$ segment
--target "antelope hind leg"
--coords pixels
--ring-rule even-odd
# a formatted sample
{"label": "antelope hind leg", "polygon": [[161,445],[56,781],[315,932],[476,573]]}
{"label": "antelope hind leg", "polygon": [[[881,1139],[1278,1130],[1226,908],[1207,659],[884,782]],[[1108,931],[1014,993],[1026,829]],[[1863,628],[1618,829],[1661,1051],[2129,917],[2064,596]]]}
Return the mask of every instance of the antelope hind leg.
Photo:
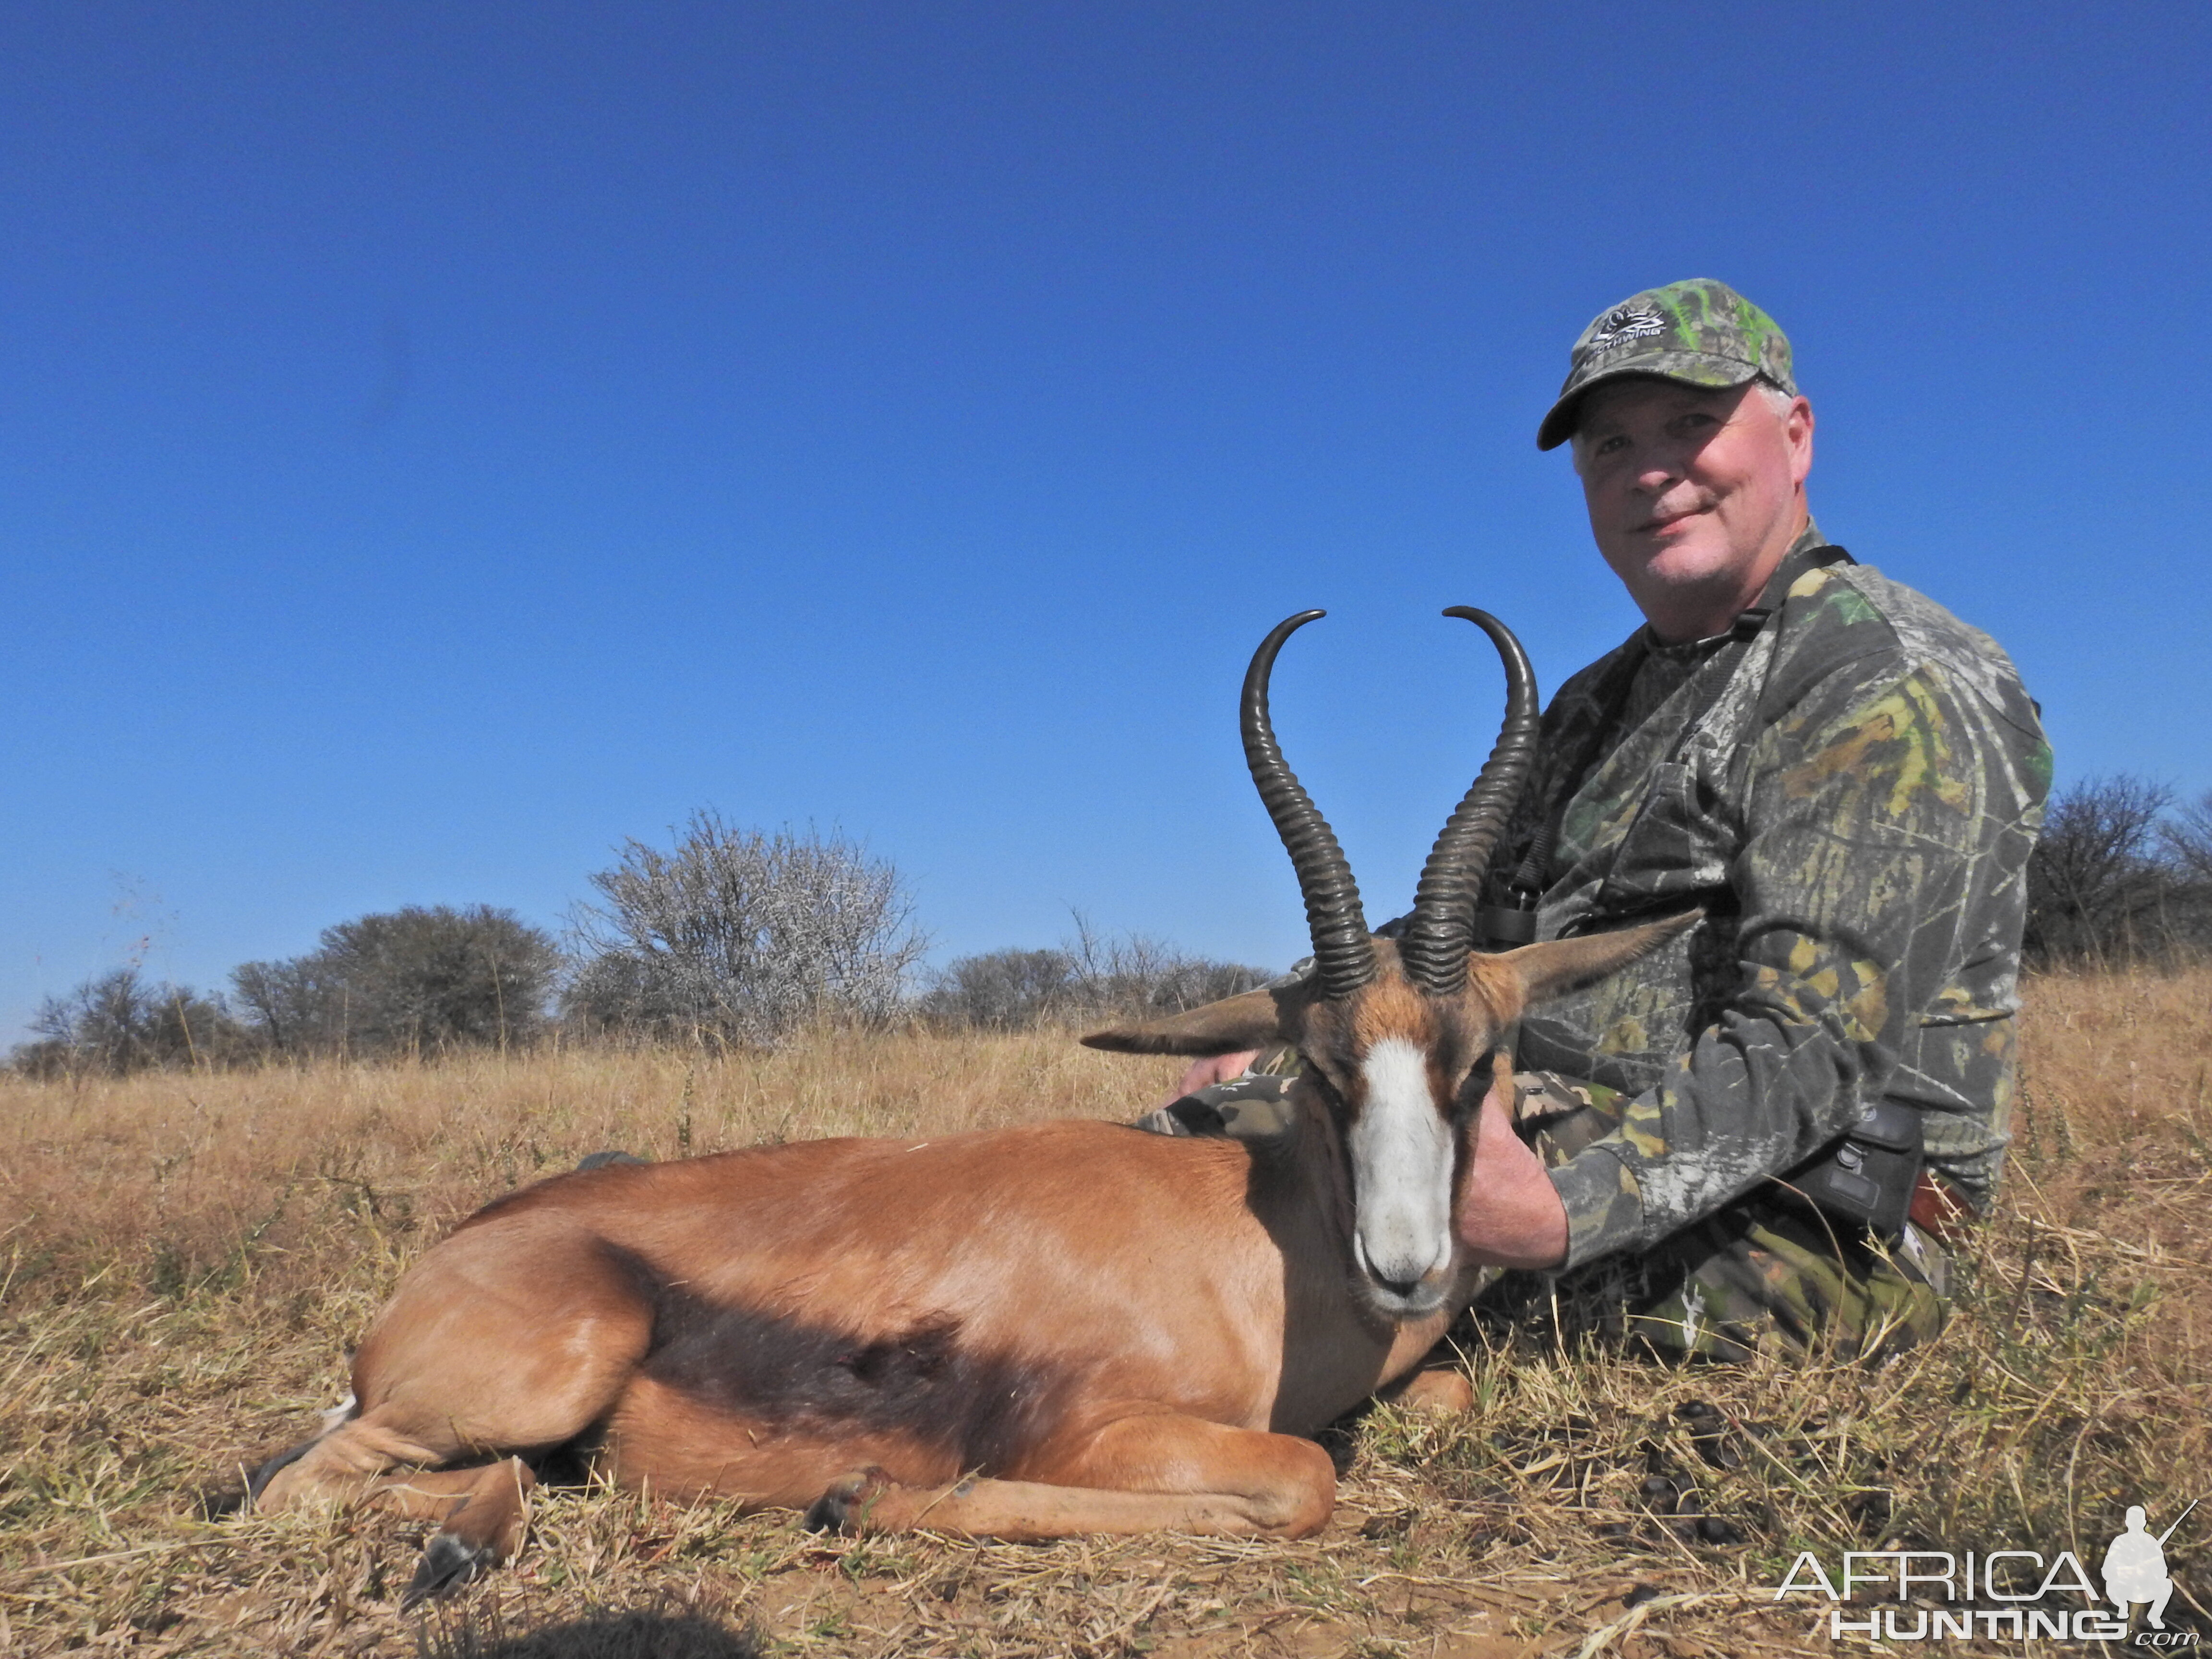
{"label": "antelope hind leg", "polygon": [[410,1518],[442,1518],[441,1528],[428,1540],[417,1570],[400,1601],[403,1610],[464,1584],[514,1555],[522,1540],[529,1522],[529,1496],[536,1484],[534,1474],[520,1458],[510,1456],[491,1464],[465,1470],[411,1473],[384,1478],[371,1487],[367,1500]]}
{"label": "antelope hind leg", "polygon": [[372,1506],[404,1518],[439,1520],[443,1525],[428,1543],[422,1562],[402,1599],[403,1607],[465,1583],[514,1554],[527,1528],[529,1495],[537,1483],[532,1471],[513,1455],[487,1465],[447,1470],[409,1467],[441,1462],[451,1452],[400,1435],[373,1414],[338,1426],[276,1470],[256,1498],[254,1507],[270,1513],[316,1504]]}
{"label": "antelope hind leg", "polygon": [[372,1502],[389,1511],[444,1522],[405,1598],[410,1602],[462,1582],[513,1553],[526,1529],[532,1473],[513,1455],[485,1467],[440,1470],[435,1467],[470,1457],[547,1449],[566,1443],[601,1419],[622,1393],[649,1340],[653,1316],[626,1265],[581,1231],[530,1217],[457,1233],[416,1263],[365,1340],[354,1367],[354,1389],[366,1407],[272,1469],[254,1504],[271,1512],[304,1504]]}
{"label": "antelope hind leg", "polygon": [[1079,1534],[1132,1534],[1168,1530],[1220,1536],[1301,1538],[1321,1529],[1333,1510],[1335,1472],[1326,1452],[1311,1441],[1164,1413],[1121,1419],[1098,1431],[1066,1456],[1049,1460],[1055,1482],[975,1479],[934,1489],[900,1486],[877,1468],[858,1471],[833,1486],[807,1513],[807,1526],[818,1530],[894,1531],[921,1528],[1020,1542]]}

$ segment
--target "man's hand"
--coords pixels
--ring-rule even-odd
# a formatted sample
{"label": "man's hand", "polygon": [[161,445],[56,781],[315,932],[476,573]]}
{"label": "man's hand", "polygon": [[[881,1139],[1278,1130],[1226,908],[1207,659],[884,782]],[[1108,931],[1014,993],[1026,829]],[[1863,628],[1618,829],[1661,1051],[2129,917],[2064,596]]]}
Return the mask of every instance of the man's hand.
{"label": "man's hand", "polygon": [[1480,1106],[1475,1152],[1467,1175],[1456,1223],[1459,1236],[1478,1262],[1512,1268],[1550,1269],[1565,1262],[1570,1238],[1565,1209],[1539,1158],[1516,1134],[1500,1090],[1510,1084],[1493,1086]]}
{"label": "man's hand", "polygon": [[1214,1085],[1231,1080],[1242,1075],[1258,1057],[1259,1051],[1244,1051],[1196,1060],[1186,1071],[1177,1086],[1177,1093],[1171,1099],[1178,1099]]}

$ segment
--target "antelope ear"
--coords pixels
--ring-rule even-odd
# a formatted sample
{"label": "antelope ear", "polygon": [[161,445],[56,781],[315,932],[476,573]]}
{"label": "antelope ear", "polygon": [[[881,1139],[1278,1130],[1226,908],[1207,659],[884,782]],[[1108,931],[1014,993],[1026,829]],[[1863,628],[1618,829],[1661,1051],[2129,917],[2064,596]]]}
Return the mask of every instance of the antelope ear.
{"label": "antelope ear", "polygon": [[1249,992],[1164,1018],[1089,1034],[1079,1039],[1084,1045],[1112,1052],[1207,1056],[1255,1049],[1293,1038],[1286,1015],[1299,988],[1296,985]]}
{"label": "antelope ear", "polygon": [[1526,1002],[1532,1005],[1577,990],[1605,978],[1653,951],[1703,919],[1703,909],[1694,909],[1656,922],[1613,932],[1525,945],[1491,959],[1519,979]]}

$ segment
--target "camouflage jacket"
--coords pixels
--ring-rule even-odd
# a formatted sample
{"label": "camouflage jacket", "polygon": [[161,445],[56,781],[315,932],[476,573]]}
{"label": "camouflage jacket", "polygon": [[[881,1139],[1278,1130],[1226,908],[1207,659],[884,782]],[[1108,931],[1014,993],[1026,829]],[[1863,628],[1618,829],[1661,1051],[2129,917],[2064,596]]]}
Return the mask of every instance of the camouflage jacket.
{"label": "camouflage jacket", "polygon": [[[1570,1267],[1617,1251],[1644,1249],[1811,1156],[1884,1096],[1923,1113],[1929,1166],[1978,1206],[1988,1204],[2006,1146],[2015,1071],[2015,985],[2027,860],[2049,784],[2051,758],[2033,707],[2001,648],[1919,594],[1845,559],[1792,581],[1756,638],[1700,683],[1724,639],[1669,647],[1643,633],[1564,685],[1545,713],[1540,765],[1493,870],[1494,884],[1522,861],[1565,791],[1558,839],[1540,878],[1539,938],[1598,930],[1638,916],[1703,904],[1707,920],[1687,936],[1595,988],[1532,1012],[1522,1026],[1517,1064],[1589,1079],[1632,1095],[1621,1127],[1553,1172],[1570,1218]],[[1809,527],[1791,553],[1826,544]]]}

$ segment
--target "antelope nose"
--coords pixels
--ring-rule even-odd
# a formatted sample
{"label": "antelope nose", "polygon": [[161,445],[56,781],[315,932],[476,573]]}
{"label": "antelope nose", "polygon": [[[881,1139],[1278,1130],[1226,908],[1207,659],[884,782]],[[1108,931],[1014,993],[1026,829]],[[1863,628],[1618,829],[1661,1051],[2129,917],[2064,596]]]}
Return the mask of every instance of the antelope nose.
{"label": "antelope nose", "polygon": [[1357,1252],[1358,1264],[1378,1291],[1401,1302],[1420,1297],[1429,1276],[1431,1264],[1418,1260],[1416,1252],[1402,1249],[1385,1254],[1365,1249],[1364,1241]]}
{"label": "antelope nose", "polygon": [[1378,1288],[1401,1301],[1411,1301],[1418,1296],[1425,1281],[1420,1276],[1400,1280],[1378,1273],[1375,1276],[1375,1282]]}

